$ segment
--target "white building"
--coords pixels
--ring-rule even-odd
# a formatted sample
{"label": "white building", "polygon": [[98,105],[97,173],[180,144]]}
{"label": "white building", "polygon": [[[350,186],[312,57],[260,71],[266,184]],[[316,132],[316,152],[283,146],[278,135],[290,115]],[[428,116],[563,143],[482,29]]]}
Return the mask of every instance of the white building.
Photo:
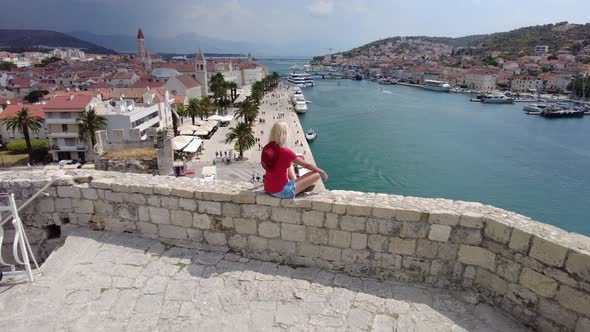
{"label": "white building", "polygon": [[50,53],[51,57],[52,56],[58,57],[67,61],[75,61],[84,60],[86,57],[84,52],[78,49],[72,48],[67,48],[65,49],[53,49]]}
{"label": "white building", "polygon": [[185,96],[189,98],[200,98],[203,94],[203,90],[201,84],[189,75],[182,75],[170,77],[164,85],[164,87],[174,95]]}
{"label": "white building", "polygon": [[511,91],[518,92],[538,92],[543,91],[544,87],[544,80],[536,77],[519,77],[521,78],[516,78],[511,81]]}
{"label": "white building", "polygon": [[466,73],[465,78],[465,85],[467,85],[468,89],[480,91],[492,91],[496,89],[497,85],[497,77],[496,75],[481,73]]}
{"label": "white building", "polygon": [[547,53],[549,50],[549,46],[547,45],[536,45],[534,49],[534,52],[537,54]]}

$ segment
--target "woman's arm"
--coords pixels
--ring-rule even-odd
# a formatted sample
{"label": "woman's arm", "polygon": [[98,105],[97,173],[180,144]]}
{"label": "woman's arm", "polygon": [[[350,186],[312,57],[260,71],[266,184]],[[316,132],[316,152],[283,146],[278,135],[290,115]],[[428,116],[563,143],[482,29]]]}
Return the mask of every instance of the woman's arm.
{"label": "woman's arm", "polygon": [[317,167],[317,166],[306,161],[300,157],[298,157],[292,162],[302,167],[318,173],[323,177],[325,182],[329,181],[328,180],[328,174],[323,170]]}

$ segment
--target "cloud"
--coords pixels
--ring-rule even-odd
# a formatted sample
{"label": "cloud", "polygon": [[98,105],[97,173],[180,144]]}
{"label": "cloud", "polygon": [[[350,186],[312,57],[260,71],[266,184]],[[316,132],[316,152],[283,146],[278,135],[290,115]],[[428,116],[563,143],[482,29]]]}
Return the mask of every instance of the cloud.
{"label": "cloud", "polygon": [[312,14],[317,15],[326,15],[331,14],[334,10],[334,2],[331,0],[319,0],[307,6],[308,11]]}

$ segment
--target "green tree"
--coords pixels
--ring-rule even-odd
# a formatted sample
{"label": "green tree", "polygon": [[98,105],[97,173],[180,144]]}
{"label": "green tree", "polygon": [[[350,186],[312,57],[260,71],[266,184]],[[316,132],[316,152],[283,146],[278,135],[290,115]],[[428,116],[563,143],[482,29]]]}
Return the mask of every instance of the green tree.
{"label": "green tree", "polygon": [[10,71],[11,70],[18,67],[13,63],[11,62],[0,62],[0,70]]}
{"label": "green tree", "polygon": [[237,83],[232,81],[233,82],[228,82],[228,86],[230,90],[230,97],[233,102],[237,97],[237,91],[238,87]]}
{"label": "green tree", "polygon": [[259,110],[258,106],[254,103],[250,97],[247,97],[240,105],[239,109],[235,112],[234,117],[236,118],[243,117],[245,123],[251,126],[253,122],[259,114]]}
{"label": "green tree", "polygon": [[32,91],[24,97],[25,100],[30,103],[34,103],[39,102],[39,100],[49,93],[47,90],[34,90]]}
{"label": "green tree", "polygon": [[188,104],[187,112],[190,117],[191,117],[192,121],[192,125],[195,125],[195,119],[198,115],[199,113],[199,109],[201,100],[198,98],[190,98]]}
{"label": "green tree", "polygon": [[15,114],[3,120],[3,122],[6,126],[8,130],[19,130],[24,136],[28,152],[29,162],[32,162],[32,152],[33,154],[29,130],[34,132],[38,132],[42,128],[43,124],[43,119],[37,116],[31,116],[27,107],[23,107]]}
{"label": "green tree", "polygon": [[182,104],[176,104],[175,108],[177,113],[180,118],[180,123],[183,124],[183,119],[189,115],[188,112],[187,108]]}
{"label": "green tree", "polygon": [[239,158],[243,160],[243,152],[252,148],[256,144],[255,140],[254,133],[251,127],[247,124],[243,122],[238,122],[235,127],[230,128],[226,136],[226,144],[230,144],[235,141],[239,152]]}
{"label": "green tree", "polygon": [[91,108],[88,110],[83,112],[80,116],[77,121],[79,128],[79,140],[92,143],[91,144],[93,148],[96,143],[95,132],[107,126],[107,119],[104,117],[97,114],[95,108]]}
{"label": "green tree", "polygon": [[201,120],[208,117],[213,113],[214,107],[213,103],[210,97],[205,96],[200,99],[198,110],[197,112],[198,116],[200,116]]}

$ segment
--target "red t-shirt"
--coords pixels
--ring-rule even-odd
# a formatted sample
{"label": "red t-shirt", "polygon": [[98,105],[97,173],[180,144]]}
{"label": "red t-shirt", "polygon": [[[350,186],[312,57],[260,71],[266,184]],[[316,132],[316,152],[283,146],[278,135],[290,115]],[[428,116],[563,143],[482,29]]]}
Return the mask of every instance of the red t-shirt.
{"label": "red t-shirt", "polygon": [[287,148],[280,148],[279,156],[272,170],[267,170],[264,181],[264,188],[266,192],[272,193],[276,193],[281,192],[289,180],[288,177],[288,170],[291,165],[292,161],[296,159],[297,155],[291,150]]}

